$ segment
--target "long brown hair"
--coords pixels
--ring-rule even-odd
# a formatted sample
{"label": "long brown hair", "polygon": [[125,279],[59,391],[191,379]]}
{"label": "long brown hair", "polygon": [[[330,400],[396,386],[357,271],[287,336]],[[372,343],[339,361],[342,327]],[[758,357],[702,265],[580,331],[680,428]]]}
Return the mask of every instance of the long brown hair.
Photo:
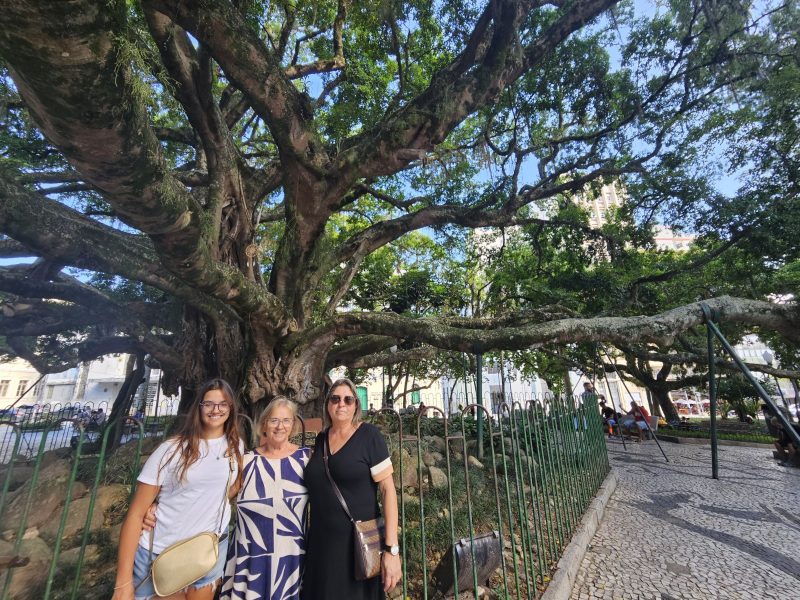
{"label": "long brown hair", "polygon": [[175,435],[172,439],[176,441],[174,450],[170,457],[164,464],[169,463],[177,454],[179,458],[177,468],[179,481],[184,481],[188,468],[200,459],[200,447],[201,433],[203,428],[200,413],[200,403],[208,392],[214,390],[219,390],[229,405],[228,417],[224,425],[224,433],[226,437],[228,446],[225,456],[234,458],[238,466],[236,485],[237,489],[242,475],[242,456],[240,450],[240,435],[238,423],[238,407],[233,390],[225,380],[219,378],[215,378],[207,381],[200,386],[195,397],[181,423]]}

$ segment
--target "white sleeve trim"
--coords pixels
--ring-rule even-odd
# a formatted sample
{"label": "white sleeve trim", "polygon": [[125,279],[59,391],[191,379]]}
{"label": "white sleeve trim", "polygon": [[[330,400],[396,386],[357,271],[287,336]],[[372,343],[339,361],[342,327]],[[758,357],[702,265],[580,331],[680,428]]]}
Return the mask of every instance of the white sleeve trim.
{"label": "white sleeve trim", "polygon": [[392,466],[391,458],[388,457],[376,465],[370,468],[370,471],[373,478]]}

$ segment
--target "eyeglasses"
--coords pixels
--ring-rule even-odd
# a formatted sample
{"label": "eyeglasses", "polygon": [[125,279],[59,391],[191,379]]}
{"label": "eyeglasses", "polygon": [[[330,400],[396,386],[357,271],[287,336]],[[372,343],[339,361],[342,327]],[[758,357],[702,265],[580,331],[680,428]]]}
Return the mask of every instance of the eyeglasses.
{"label": "eyeglasses", "polygon": [[216,403],[208,401],[202,401],[198,404],[201,408],[210,412],[215,409],[221,412],[227,412],[230,410],[230,406],[228,402]]}
{"label": "eyeglasses", "polygon": [[328,399],[329,404],[339,404],[342,400],[347,406],[353,405],[355,401],[355,397],[349,395],[345,396],[332,395]]}
{"label": "eyeglasses", "polygon": [[278,419],[280,418],[271,418],[267,421],[270,426],[275,427],[279,425],[283,425],[284,427],[288,427],[292,425],[294,419],[288,418]]}

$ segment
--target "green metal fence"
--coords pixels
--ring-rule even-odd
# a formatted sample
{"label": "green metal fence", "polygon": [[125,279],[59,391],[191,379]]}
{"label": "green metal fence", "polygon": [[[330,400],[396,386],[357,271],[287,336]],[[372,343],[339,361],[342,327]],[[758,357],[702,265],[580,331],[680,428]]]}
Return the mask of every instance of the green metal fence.
{"label": "green metal fence", "polygon": [[[399,493],[404,598],[425,599],[466,592],[478,599],[478,586],[488,588],[498,598],[537,598],[548,583],[550,575],[578,523],[609,470],[601,418],[594,397],[551,397],[501,404],[490,410],[478,404],[465,406],[460,415],[449,417],[433,406],[423,413],[401,415],[393,410],[383,410],[369,417],[384,433],[393,456]],[[16,519],[3,561],[6,572],[0,571],[1,600],[27,597],[47,600],[109,597],[113,586],[115,538],[125,507],[125,500],[114,506],[112,522],[98,528],[95,498],[108,479],[134,487],[140,465],[145,431],[141,422],[126,416],[125,424],[132,439],[110,458],[106,451],[112,426],[106,427],[101,438],[86,444],[86,433],[80,423],[72,423],[79,435],[74,448],[46,451],[46,431],[34,456],[19,453],[23,433],[15,423],[5,423],[15,432],[10,458],[1,471],[0,520],[7,531],[10,527],[9,519]],[[53,516],[50,561],[36,572],[36,584],[16,579],[25,559],[24,544],[31,518],[48,492],[40,483],[42,473],[59,461],[65,476],[57,481],[64,500]],[[99,561],[87,556],[87,549],[105,530],[106,548]],[[28,469],[21,486],[14,470]],[[81,511],[73,497],[80,485]]]}
{"label": "green metal fence", "polygon": [[[372,420],[383,429],[393,455],[401,492],[399,501],[404,578],[404,597],[425,599],[469,591],[478,599],[478,586],[487,587],[499,598],[535,598],[540,594],[574,530],[609,470],[603,426],[594,397],[550,397],[524,402],[503,403],[495,406],[493,415],[481,404],[466,405],[458,416],[449,419],[438,408],[428,407],[423,414],[402,417],[392,410],[382,410]],[[495,568],[486,580],[479,578],[481,560],[488,561],[486,547],[495,547]],[[478,437],[478,422],[483,415],[483,445]],[[407,468],[415,469],[415,477],[406,477]],[[442,577],[444,569],[452,572]]]}

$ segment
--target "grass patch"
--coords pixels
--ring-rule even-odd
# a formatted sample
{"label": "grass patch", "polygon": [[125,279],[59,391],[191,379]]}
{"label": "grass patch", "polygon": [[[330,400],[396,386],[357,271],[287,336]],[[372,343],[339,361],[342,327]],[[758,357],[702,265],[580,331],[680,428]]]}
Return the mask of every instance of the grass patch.
{"label": "grass patch", "polygon": [[[717,435],[718,439],[735,441],[772,444],[775,440],[773,437],[764,433],[738,433],[722,431],[718,431]],[[663,434],[678,437],[691,438],[710,439],[711,435],[709,430],[688,430],[663,427],[658,430],[657,434]]]}

